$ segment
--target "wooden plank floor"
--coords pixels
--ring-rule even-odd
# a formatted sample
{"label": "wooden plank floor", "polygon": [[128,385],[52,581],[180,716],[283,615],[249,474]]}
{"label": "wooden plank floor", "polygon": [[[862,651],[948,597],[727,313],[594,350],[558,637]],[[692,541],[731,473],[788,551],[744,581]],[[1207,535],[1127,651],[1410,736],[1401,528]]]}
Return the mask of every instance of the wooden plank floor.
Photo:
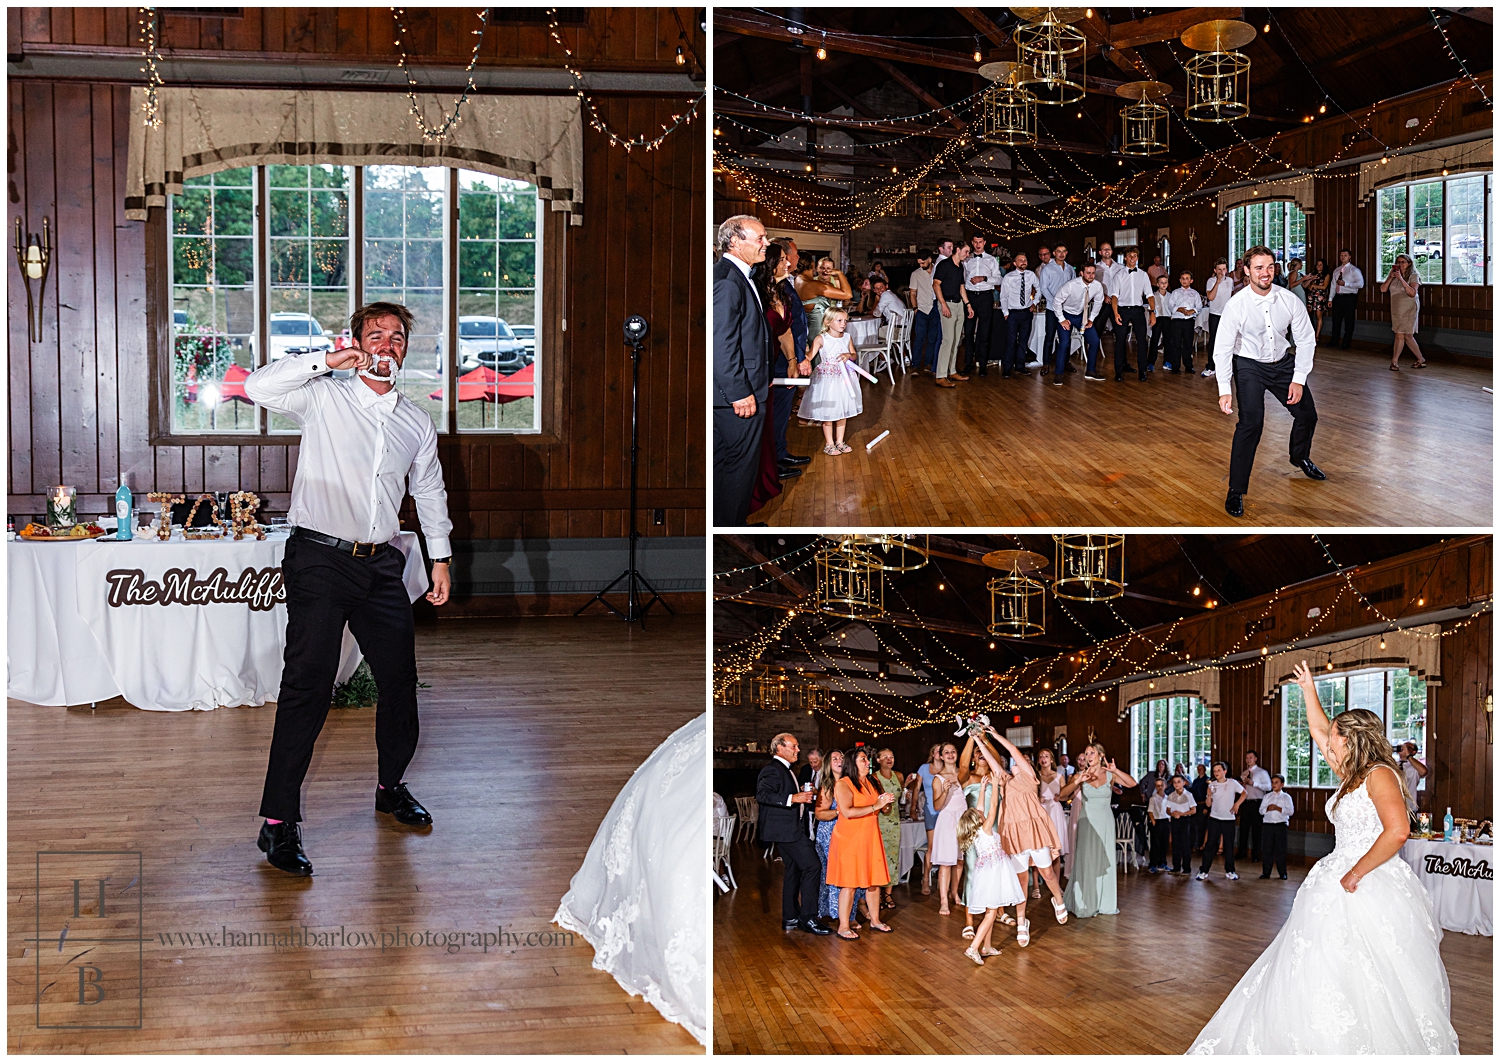
{"label": "wooden plank floor", "polygon": [[[437,821],[430,833],[412,831],[375,812],[374,710],[332,710],[317,747],[304,796],[304,841],[317,875],[298,880],[269,868],[256,847],[257,811],[274,713],[272,706],[177,714],[139,711],[119,701],[74,710],[9,702],[9,1050],[33,1053],[281,1052],[702,1053],[701,1044],[592,965],[594,949],[579,937],[573,947],[391,948],[192,947],[162,942],[159,934],[325,927],[367,930],[544,932],[614,797],[641,761],[675,729],[705,709],[703,617],[653,618],[646,633],[611,618],[468,621],[418,629],[422,740],[406,779]],[[144,852],[144,1023],[139,1031],[37,1030],[36,1025],[35,852],[135,848]]]}
{"label": "wooden plank floor", "polygon": [[[739,844],[732,863],[739,888],[715,900],[713,1031],[715,1053],[1137,1054],[1182,1053],[1284,922],[1307,868],[1289,866],[1289,881],[1258,880],[1259,866],[1235,883],[1222,878],[1222,864],[1209,881],[1132,873],[1119,881],[1120,914],[1055,924],[1047,898],[1031,901],[1032,941],[1026,950],[1015,946],[1013,929],[996,927],[1002,954],[979,968],[962,956],[963,915],[939,916],[937,896],[898,886],[896,911],[884,912],[894,932],[886,937],[866,930],[856,942],[780,930],[782,864],[764,862],[756,845]],[[1452,989],[1452,1018],[1463,1053],[1492,1053],[1492,939],[1445,932],[1442,950]]]}
{"label": "wooden plank floor", "polygon": [[[1388,356],[1320,347],[1311,379],[1319,416],[1312,453],[1329,480],[1311,481],[1286,461],[1291,416],[1268,396],[1264,434],[1240,521],[1223,512],[1231,440],[1237,418],[1218,412],[1215,380],[1156,372],[1143,384],[1130,374],[1124,383],[1083,381],[1081,369],[1057,389],[1046,376],[998,378],[998,366],[951,391],[935,387],[932,377],[896,374],[896,386],[864,383],[864,413],[849,423],[850,455],[824,456],[820,426],[789,425],[788,448],[814,460],[751,520],[777,526],[1365,526],[1487,526],[1492,522],[1492,397],[1481,389],[1493,384],[1491,371],[1435,362],[1426,370],[1387,371]],[[864,445],[889,428],[891,434],[868,453]]]}

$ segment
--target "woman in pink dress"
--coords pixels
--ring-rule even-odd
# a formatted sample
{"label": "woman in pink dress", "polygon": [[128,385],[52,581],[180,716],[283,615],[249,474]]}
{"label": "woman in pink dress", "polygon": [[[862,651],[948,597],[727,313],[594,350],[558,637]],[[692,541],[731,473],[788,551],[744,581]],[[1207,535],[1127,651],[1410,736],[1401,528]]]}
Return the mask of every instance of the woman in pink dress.
{"label": "woman in pink dress", "polygon": [[1035,867],[1051,893],[1055,917],[1059,924],[1066,924],[1067,912],[1054,863],[1061,853],[1060,839],[1049,815],[1043,808],[1038,793],[1038,779],[1030,763],[1017,747],[991,727],[986,730],[1011,756],[1010,772],[1002,775],[1005,809],[1000,832],[1002,845],[1020,882],[1022,899],[1015,907],[1017,942],[1022,947],[1029,945],[1029,921],[1026,917],[1025,887],[1029,868]]}
{"label": "woman in pink dress", "polygon": [[958,821],[967,806],[957,774],[958,749],[951,743],[945,743],[942,749],[942,772],[933,777],[934,804],[939,810],[931,841],[931,863],[938,868],[940,915],[950,915],[950,897],[955,904],[962,899],[961,885],[962,867],[957,838]]}
{"label": "woman in pink dress", "polygon": [[1052,749],[1041,749],[1038,754],[1038,776],[1041,804],[1051,820],[1059,839],[1061,853],[1065,862],[1070,850],[1066,811],[1058,797],[1064,781],[1063,775],[1057,770]]}

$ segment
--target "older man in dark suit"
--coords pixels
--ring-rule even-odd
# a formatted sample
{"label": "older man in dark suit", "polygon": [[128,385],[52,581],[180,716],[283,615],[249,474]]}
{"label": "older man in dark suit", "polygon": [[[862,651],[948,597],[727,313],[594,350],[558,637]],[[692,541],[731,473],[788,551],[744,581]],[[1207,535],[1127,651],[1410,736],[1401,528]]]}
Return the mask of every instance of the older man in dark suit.
{"label": "older man in dark suit", "polygon": [[714,525],[719,526],[742,526],[748,516],[751,494],[758,467],[770,377],[770,339],[762,302],[749,277],[751,267],[764,260],[767,241],[763,224],[753,216],[741,215],[727,219],[718,229],[716,244],[721,256],[714,266]]}
{"label": "older man in dark suit", "polygon": [[798,929],[817,935],[829,935],[832,931],[817,920],[818,895],[822,885],[822,867],[814,845],[807,832],[805,817],[809,815],[809,805],[817,798],[814,790],[803,792],[793,772],[800,751],[797,737],[783,732],[772,739],[773,760],[761,770],[757,782],[758,830],[761,841],[777,843],[785,868],[782,896],[783,927],[787,930]]}

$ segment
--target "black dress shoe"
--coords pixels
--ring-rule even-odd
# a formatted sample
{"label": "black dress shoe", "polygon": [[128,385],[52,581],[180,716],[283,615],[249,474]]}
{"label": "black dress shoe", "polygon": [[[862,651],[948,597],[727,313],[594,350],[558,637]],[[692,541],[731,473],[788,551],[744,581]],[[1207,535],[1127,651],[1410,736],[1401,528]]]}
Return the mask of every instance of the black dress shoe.
{"label": "black dress shoe", "polygon": [[280,870],[298,876],[310,876],[313,872],[312,865],[303,852],[298,824],[290,821],[285,821],[275,824],[263,823],[258,839],[258,847],[267,854],[268,863]]}
{"label": "black dress shoe", "polygon": [[1014,370],[1014,373],[1019,376],[1031,376],[1031,371],[1023,367]]}
{"label": "black dress shoe", "polygon": [[796,929],[800,927],[801,923],[798,919],[793,919],[783,921],[783,928],[788,931]]}
{"label": "black dress shoe", "polygon": [[1316,480],[1327,480],[1326,475],[1309,459],[1305,459],[1298,465],[1307,477]]}
{"label": "black dress shoe", "polygon": [[1114,378],[1114,382],[1123,382],[1124,377],[1120,374],[1116,374]]}
{"label": "black dress shoe", "polygon": [[391,788],[377,788],[375,807],[378,812],[391,814],[397,821],[407,825],[420,826],[431,826],[433,821],[432,816],[410,793],[405,783],[399,783]]}
{"label": "black dress shoe", "polygon": [[1225,504],[1225,510],[1230,516],[1241,517],[1245,514],[1242,499],[1242,495],[1231,492],[1227,496]]}
{"label": "black dress shoe", "polygon": [[798,477],[804,473],[802,468],[790,465],[780,465],[778,468],[778,479],[785,480]]}
{"label": "black dress shoe", "polygon": [[801,929],[806,932],[816,935],[831,935],[834,931],[826,926],[814,920],[806,920],[799,923]]}
{"label": "black dress shoe", "polygon": [[1138,376],[1138,380],[1142,382],[1147,381],[1147,375],[1144,373],[1140,373]]}
{"label": "black dress shoe", "polygon": [[795,455],[790,453],[778,463],[784,465],[804,465],[809,464],[811,460],[810,456]]}

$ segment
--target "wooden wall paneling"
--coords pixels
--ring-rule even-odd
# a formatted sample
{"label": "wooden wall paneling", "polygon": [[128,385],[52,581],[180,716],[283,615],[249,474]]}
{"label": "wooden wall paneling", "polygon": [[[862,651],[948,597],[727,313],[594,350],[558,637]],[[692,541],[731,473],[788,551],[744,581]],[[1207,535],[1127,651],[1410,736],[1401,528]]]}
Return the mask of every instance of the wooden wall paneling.
{"label": "wooden wall paneling", "polygon": [[203,18],[201,22],[199,34],[200,40],[200,48],[207,50],[223,50],[224,24],[225,20],[221,18]]}
{"label": "wooden wall paneling", "polygon": [[261,9],[261,50],[279,52],[287,51],[286,36],[287,12],[286,8],[267,7]]}
{"label": "wooden wall paneling", "polygon": [[315,39],[317,51],[332,54],[341,54],[341,43],[339,9],[335,6],[320,6],[315,9]]}
{"label": "wooden wall paneling", "polygon": [[[33,448],[30,437],[31,421],[31,370],[29,328],[25,284],[18,279],[8,283],[8,410],[9,414],[8,481],[10,494],[33,494]],[[30,230],[30,189],[27,166],[29,140],[24,86],[12,81],[8,86],[8,198],[10,205],[6,236],[14,230],[15,219],[20,218],[26,228]]]}
{"label": "wooden wall paneling", "polygon": [[185,490],[183,446],[155,446],[154,451],[155,457],[153,489],[157,491],[173,491],[180,492]]}
{"label": "wooden wall paneling", "polygon": [[[200,48],[200,37],[201,19],[197,18],[172,14],[170,9],[159,9],[160,43],[165,46],[169,41],[172,48],[195,49]],[[66,10],[59,8],[54,11]]]}
{"label": "wooden wall paneling", "polygon": [[73,30],[73,7],[56,7],[52,9],[51,28],[51,39],[58,43],[69,44],[74,43]]}
{"label": "wooden wall paneling", "polygon": [[105,43],[105,8],[72,8],[73,16],[73,43],[84,45],[101,45]]}
{"label": "wooden wall paneling", "polygon": [[104,8],[105,31],[104,42],[109,47],[128,47],[136,42],[136,10],[132,8],[116,7]]}
{"label": "wooden wall paneling", "polygon": [[93,166],[79,164],[82,144],[91,128],[89,86],[70,84],[55,87],[55,123],[58,128],[78,131],[63,141],[69,144],[68,161],[56,175],[58,190],[57,213],[53,220],[58,333],[58,390],[61,450],[61,482],[76,486],[80,494],[98,491],[98,409],[95,367],[96,353],[93,203]]}
{"label": "wooden wall paneling", "polygon": [[208,489],[205,485],[205,447],[198,445],[184,445],[181,449],[183,468],[183,490],[196,494]]}
{"label": "wooden wall paneling", "polygon": [[[31,432],[34,492],[43,493],[48,485],[62,482],[58,297],[60,269],[55,259],[44,288],[34,286],[42,305],[40,341],[30,346],[32,397]],[[61,250],[57,227],[57,139],[53,85],[28,85],[24,89],[28,113],[28,151],[25,162],[28,173],[27,231],[40,232],[43,216],[50,218],[55,254]]]}
{"label": "wooden wall paneling", "polygon": [[140,496],[153,486],[154,457],[150,441],[150,375],[143,369],[148,361],[147,331],[139,324],[148,320],[146,289],[146,226],[125,219],[123,193],[126,182],[130,123],[136,116],[130,107],[129,88],[117,85],[109,90],[114,141],[113,159],[115,191],[110,204],[114,218],[113,231],[117,325],[116,354],[119,409],[117,426],[120,465],[131,475],[132,492]]}
{"label": "wooden wall paneling", "polygon": [[118,337],[119,312],[116,289],[115,203],[123,197],[123,187],[117,190],[114,181],[114,118],[111,87],[98,85],[91,90],[89,99],[93,169],[92,232],[92,275],[89,279],[94,306],[96,388],[95,435],[98,489],[103,494],[118,486],[119,458]]}
{"label": "wooden wall paneling", "polygon": [[[227,51],[260,51],[264,49],[262,8],[242,8],[243,17],[236,19],[225,19],[223,36],[221,46]],[[340,9],[342,13],[347,13],[357,17],[358,13],[366,9],[345,7]]]}
{"label": "wooden wall paneling", "polygon": [[270,492],[285,492],[290,490],[290,483],[286,471],[288,450],[295,448],[277,445],[257,447],[259,491]]}
{"label": "wooden wall paneling", "polygon": [[260,447],[248,446],[207,446],[201,448],[203,455],[203,491],[233,491],[241,489],[241,450],[248,462],[248,468],[254,469],[258,467],[254,453]]}
{"label": "wooden wall paneling", "polygon": [[337,51],[357,54],[370,52],[369,27],[369,9],[361,7],[339,7],[338,11],[337,32]]}

